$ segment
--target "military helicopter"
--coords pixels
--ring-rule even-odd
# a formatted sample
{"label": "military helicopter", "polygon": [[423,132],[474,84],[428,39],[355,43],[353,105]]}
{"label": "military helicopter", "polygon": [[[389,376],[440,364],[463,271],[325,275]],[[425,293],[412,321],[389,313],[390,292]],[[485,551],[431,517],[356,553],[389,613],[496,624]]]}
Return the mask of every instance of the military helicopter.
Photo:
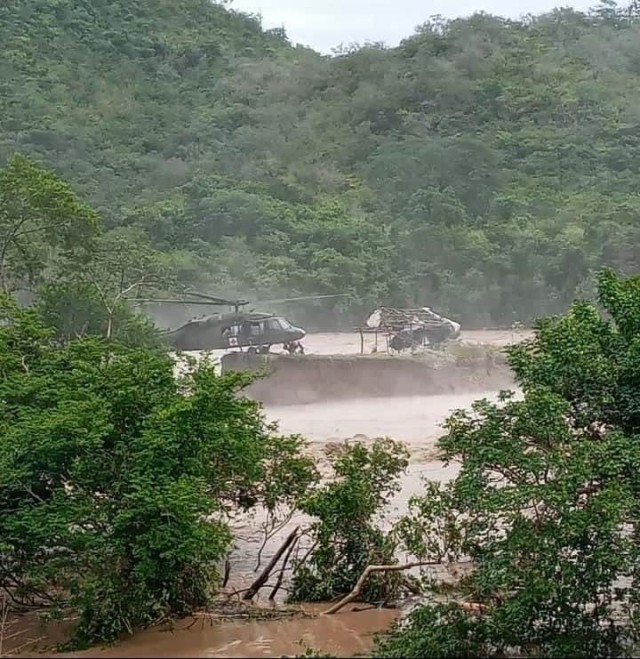
{"label": "military helicopter", "polygon": [[[282,344],[291,354],[304,352],[300,342],[306,335],[306,330],[294,325],[283,316],[251,310],[247,312],[240,310],[251,303],[246,300],[230,300],[190,290],[186,295],[196,299],[183,298],[179,299],[136,299],[137,303],[171,304],[233,307],[233,312],[207,315],[190,321],[175,329],[165,331],[164,338],[175,350],[190,351],[241,348],[247,348],[248,353],[267,354],[272,346]],[[286,303],[306,300],[342,297],[347,294],[319,295],[268,301],[272,303]]]}

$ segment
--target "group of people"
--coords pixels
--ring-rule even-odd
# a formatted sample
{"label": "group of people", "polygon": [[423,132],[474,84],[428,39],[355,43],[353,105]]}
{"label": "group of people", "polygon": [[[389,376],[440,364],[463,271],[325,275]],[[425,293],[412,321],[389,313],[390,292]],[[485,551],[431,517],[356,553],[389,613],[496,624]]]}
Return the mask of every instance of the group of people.
{"label": "group of people", "polygon": [[283,348],[291,355],[299,354],[304,356],[304,349],[302,345],[299,341],[288,342],[283,344]]}

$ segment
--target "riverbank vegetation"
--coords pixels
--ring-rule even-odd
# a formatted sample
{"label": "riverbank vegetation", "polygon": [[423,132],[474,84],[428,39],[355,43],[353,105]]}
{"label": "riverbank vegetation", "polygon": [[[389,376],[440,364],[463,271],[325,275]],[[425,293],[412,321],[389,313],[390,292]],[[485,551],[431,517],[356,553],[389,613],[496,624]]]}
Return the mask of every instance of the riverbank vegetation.
{"label": "riverbank vegetation", "polygon": [[[298,596],[314,591],[339,596],[382,546],[383,536],[371,518],[397,485],[397,476],[407,464],[403,448],[393,442],[378,442],[370,449],[357,445],[329,457],[337,478],[323,485],[314,460],[306,454],[302,437],[282,435],[265,420],[259,404],[241,395],[254,376],[237,372],[218,377],[208,360],[189,361],[179,375],[154,326],[127,305],[125,292],[141,286],[167,286],[174,274],[161,253],[117,231],[105,232],[97,215],[59,178],[19,155],[0,171],[0,216],[3,232],[3,292],[0,297],[0,581],[4,620],[16,613],[39,610],[49,618],[72,617],[71,642],[75,647],[117,640],[149,624],[191,614],[215,606],[228,575],[221,570],[235,540],[231,522],[234,515],[255,509],[272,516],[301,511],[319,519],[308,531],[316,546],[305,560],[293,560]],[[327,561],[344,565],[343,573],[334,576]],[[35,296],[25,305],[15,297],[27,291]]]}
{"label": "riverbank vegetation", "polygon": [[500,404],[478,401],[471,411],[458,411],[447,420],[445,436],[438,442],[446,461],[460,461],[461,473],[449,484],[429,483],[424,495],[413,500],[411,513],[396,528],[412,552],[421,559],[449,564],[463,561],[471,566],[454,584],[434,584],[429,602],[415,609],[377,648],[376,657],[512,656],[633,657],[638,640],[638,518],[640,458],[638,403],[639,392],[640,278],[621,280],[608,270],[599,277],[598,296],[605,315],[592,303],[575,302],[567,314],[539,321],[534,339],[509,348],[509,361],[524,396],[520,401],[505,393]]}
{"label": "riverbank vegetation", "polygon": [[[293,600],[323,600],[346,594],[369,562],[392,559],[393,545],[374,518],[397,485],[397,476],[406,466],[405,448],[389,440],[376,441],[370,449],[356,443],[328,457],[336,476],[327,484],[321,483],[315,461],[305,453],[302,437],[282,435],[264,420],[259,404],[240,395],[253,376],[238,373],[218,376],[204,359],[175,377],[174,360],[154,345],[130,345],[120,340],[88,335],[64,341],[43,322],[37,307],[25,310],[5,295],[0,301],[0,586],[9,616],[37,609],[51,619],[73,618],[70,639],[71,647],[114,642],[146,626],[228,605],[229,597],[219,598],[228,576],[222,569],[235,541],[232,524],[233,516],[255,510],[272,515],[302,512],[318,519],[292,541],[304,536],[313,544],[304,557],[292,560]],[[362,594],[365,600],[391,597],[399,589],[384,578]],[[244,598],[250,600],[266,583],[289,544],[284,546]],[[285,558],[273,596],[280,587],[287,567]]]}
{"label": "riverbank vegetation", "polygon": [[75,630],[75,642],[113,641],[139,627],[168,617],[186,615],[207,606],[220,584],[219,568],[233,541],[226,518],[229,512],[262,506],[268,509],[294,498],[316,478],[312,461],[301,454],[302,438],[280,436],[265,423],[258,405],[235,394],[248,380],[241,374],[218,377],[205,361],[175,379],[173,361],[159,350],[86,336],[61,344],[32,310],[24,311],[4,298],[0,331],[0,485],[0,553],[2,557],[0,584],[17,611],[44,607],[50,615],[74,610],[79,618]]}

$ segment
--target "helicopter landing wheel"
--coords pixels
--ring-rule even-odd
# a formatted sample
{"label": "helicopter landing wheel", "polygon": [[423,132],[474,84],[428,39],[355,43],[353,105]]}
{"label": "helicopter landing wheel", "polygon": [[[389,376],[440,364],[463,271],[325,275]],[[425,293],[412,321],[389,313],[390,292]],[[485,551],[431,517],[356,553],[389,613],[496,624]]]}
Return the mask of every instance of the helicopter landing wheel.
{"label": "helicopter landing wheel", "polygon": [[252,346],[247,349],[247,354],[251,355],[255,355],[258,354],[258,350],[253,346]]}
{"label": "helicopter landing wheel", "polygon": [[258,349],[258,354],[268,354],[270,350],[271,345],[265,345],[267,346],[262,346],[259,348]]}

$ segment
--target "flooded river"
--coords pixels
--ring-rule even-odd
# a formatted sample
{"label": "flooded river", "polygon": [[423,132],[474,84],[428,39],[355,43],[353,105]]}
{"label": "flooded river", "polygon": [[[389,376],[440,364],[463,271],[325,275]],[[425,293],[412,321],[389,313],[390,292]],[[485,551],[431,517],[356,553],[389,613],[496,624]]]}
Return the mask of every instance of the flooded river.
{"label": "flooded river", "polygon": [[339,656],[361,656],[370,650],[374,635],[388,628],[397,615],[396,611],[374,609],[366,611],[346,611],[334,616],[322,616],[319,607],[307,607],[314,617],[266,621],[212,623],[207,621],[186,621],[178,624],[172,631],[155,629],[140,633],[130,640],[116,647],[64,655],[68,657],[128,658],[191,657],[270,657],[293,656],[304,653],[305,647]]}
{"label": "flooded river", "polygon": [[[266,407],[267,420],[277,421],[282,432],[288,434],[300,434],[309,441],[308,450],[322,462],[327,444],[348,441],[358,441],[369,445],[377,438],[386,436],[404,442],[410,451],[410,465],[401,478],[402,488],[383,515],[388,525],[407,512],[409,499],[422,491],[423,479],[447,481],[455,476],[459,467],[453,463],[445,467],[438,458],[435,441],[442,433],[441,424],[454,409],[467,407],[478,398],[496,399],[497,392],[487,391],[478,393],[465,393],[449,395],[384,399],[356,399],[351,401]],[[256,556],[264,538],[259,529],[264,521],[260,514],[238,519],[234,525],[238,540],[232,558],[232,580],[235,587],[245,587],[255,578]],[[305,524],[308,520],[298,514],[266,543],[264,556],[272,555],[296,526]]]}
{"label": "flooded river", "polygon": [[[324,606],[306,607],[311,616],[277,620],[263,620],[213,623],[209,620],[189,620],[178,623],[171,631],[155,629],[140,633],[116,647],[66,655],[78,657],[276,657],[301,655],[306,647],[344,657],[361,656],[371,648],[374,634],[388,628],[398,612],[373,609],[354,612],[350,606],[333,616],[320,615]],[[279,423],[282,432],[300,434],[307,438],[310,452],[321,458],[328,443],[348,440],[370,442],[378,437],[387,436],[407,443],[411,456],[409,469],[402,479],[402,489],[385,514],[389,523],[406,512],[410,497],[421,492],[423,478],[446,480],[456,476],[456,464],[445,467],[438,459],[435,443],[442,431],[441,424],[453,409],[467,407],[476,399],[485,397],[495,399],[497,391],[455,392],[442,395],[346,400],[298,405],[266,406],[265,412],[268,419]],[[261,525],[264,520],[258,515],[236,520],[235,527],[238,539],[231,557],[231,587],[242,588],[256,577],[256,557],[264,537]],[[305,343],[313,353],[359,352],[359,336],[334,334],[309,336]],[[294,517],[264,547],[264,560],[268,560],[295,526],[306,520]],[[512,342],[515,336],[508,331],[492,337],[486,333],[475,338],[477,342],[503,344]]]}
{"label": "flooded river", "polygon": [[[362,348],[364,353],[371,353],[376,343],[375,334],[363,334],[363,343],[361,347],[361,339],[359,333],[339,332],[323,332],[308,334],[303,341],[307,354],[337,355],[358,354]],[[490,330],[463,330],[460,339],[461,343],[503,346],[523,340],[531,336],[532,332],[528,330]],[[379,350],[386,350],[386,340],[382,334],[377,338],[377,346]]]}
{"label": "flooded river", "polygon": [[[244,622],[181,622],[171,631],[156,629],[140,633],[116,647],[65,656],[82,657],[275,657],[301,655],[306,647],[344,657],[363,655],[371,648],[374,634],[388,628],[398,613],[394,611],[373,609],[353,612],[349,606],[334,616],[321,616],[324,606],[307,607],[314,617]],[[320,456],[327,443],[348,439],[367,442],[384,435],[407,442],[411,453],[411,463],[402,480],[402,489],[386,513],[390,522],[406,512],[409,498],[421,491],[422,478],[449,480],[457,471],[455,464],[445,468],[437,459],[434,443],[441,432],[440,424],[453,409],[470,405],[473,400],[483,397],[494,398],[497,393],[488,391],[480,394],[469,393],[440,396],[401,398],[389,401],[373,400],[360,400],[341,403],[272,407],[265,409],[269,420],[278,421],[283,432],[300,433],[308,438],[311,452]],[[255,577],[256,555],[263,538],[259,530],[260,517],[238,521],[237,530],[240,539],[231,558],[233,587],[245,585]],[[305,520],[298,518],[291,520],[266,546],[264,554],[268,559],[293,527]]]}

